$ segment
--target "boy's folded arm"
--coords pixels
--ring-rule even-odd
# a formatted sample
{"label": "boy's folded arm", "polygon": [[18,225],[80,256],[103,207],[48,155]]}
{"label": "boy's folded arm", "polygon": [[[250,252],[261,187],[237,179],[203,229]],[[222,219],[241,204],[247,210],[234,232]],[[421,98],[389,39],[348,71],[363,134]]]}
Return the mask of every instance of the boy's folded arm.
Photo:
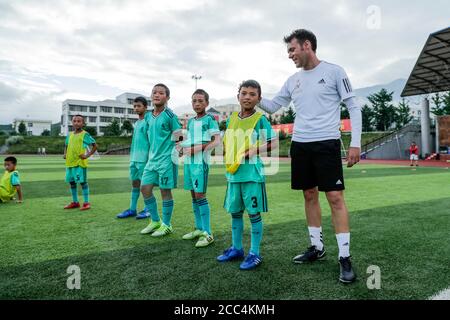
{"label": "boy's folded arm", "polygon": [[274,138],[270,140],[268,140],[263,144],[255,146],[251,146],[245,153],[245,158],[248,159],[256,155],[260,155],[260,150],[262,150],[264,154],[267,152],[269,152],[274,148],[277,146],[277,140]]}
{"label": "boy's folded arm", "polygon": [[202,151],[207,151],[215,148],[220,145],[221,142],[220,133],[216,133],[218,134],[214,134],[211,138],[211,141],[207,143],[202,145]]}

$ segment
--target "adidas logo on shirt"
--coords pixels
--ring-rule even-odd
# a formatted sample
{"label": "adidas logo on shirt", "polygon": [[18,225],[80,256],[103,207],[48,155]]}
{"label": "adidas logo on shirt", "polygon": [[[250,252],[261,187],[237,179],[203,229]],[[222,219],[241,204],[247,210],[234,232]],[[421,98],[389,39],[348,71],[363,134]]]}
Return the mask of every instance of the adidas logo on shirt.
{"label": "adidas logo on shirt", "polygon": [[317,83],[320,84],[326,84],[325,80],[323,78]]}
{"label": "adidas logo on shirt", "polygon": [[342,185],[342,181],[339,179],[336,183],[336,185]]}

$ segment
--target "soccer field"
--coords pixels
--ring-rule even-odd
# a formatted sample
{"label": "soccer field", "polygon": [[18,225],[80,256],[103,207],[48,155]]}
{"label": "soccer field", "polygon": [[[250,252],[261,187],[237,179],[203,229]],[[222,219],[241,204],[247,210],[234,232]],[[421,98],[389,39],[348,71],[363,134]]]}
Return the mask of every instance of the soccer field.
{"label": "soccer field", "polygon": [[[174,233],[164,238],[155,238],[138,234],[148,222],[133,219],[119,220],[114,216],[129,206],[128,156],[109,156],[92,162],[88,174],[91,192],[92,211],[65,211],[61,208],[71,201],[69,186],[64,182],[64,163],[61,157],[19,157],[19,168],[24,191],[25,203],[19,204],[0,204],[0,299],[425,299],[450,286],[449,260],[450,254],[450,172],[444,168],[419,167],[414,171],[408,167],[373,165],[358,165],[345,171],[347,204],[350,210],[352,231],[351,248],[354,266],[359,278],[355,284],[345,285],[338,283],[337,245],[331,222],[329,208],[322,194],[324,238],[328,253],[326,260],[307,265],[293,265],[292,258],[309,245],[301,192],[290,190],[290,167],[288,163],[281,164],[279,174],[266,178],[270,212],[263,216],[264,234],[261,250],[263,264],[254,271],[239,271],[239,261],[220,265],[215,259],[231,242],[231,219],[222,207],[225,190],[224,168],[215,165],[210,171],[208,197],[211,206],[213,232],[217,241],[207,248],[195,249],[194,242],[181,240],[182,235],[192,230],[193,222],[190,194],[180,188],[174,191],[175,207],[173,219]],[[67,267],[77,264],[81,271],[81,290],[67,290]],[[367,288],[368,266],[378,266],[381,271],[381,290],[371,290]],[[246,216],[244,244],[247,253],[250,240],[249,221]],[[160,194],[157,190],[158,207],[161,211]],[[182,168],[178,187],[182,187]],[[139,208],[144,206],[141,196]]]}

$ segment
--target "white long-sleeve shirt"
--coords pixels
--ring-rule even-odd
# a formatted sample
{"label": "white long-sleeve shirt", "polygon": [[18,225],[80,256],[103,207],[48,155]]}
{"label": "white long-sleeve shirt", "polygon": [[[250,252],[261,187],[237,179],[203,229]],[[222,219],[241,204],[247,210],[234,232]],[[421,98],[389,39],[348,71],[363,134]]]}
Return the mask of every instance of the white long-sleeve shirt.
{"label": "white long-sleeve shirt", "polygon": [[322,61],[314,69],[308,70],[301,70],[288,78],[278,94],[271,100],[263,98],[260,104],[261,109],[269,113],[275,112],[281,108],[288,106],[291,100],[295,108],[296,116],[294,124],[293,135],[292,140],[299,142],[310,142],[327,140],[340,138],[340,103],[343,101],[347,106],[351,120],[351,147],[360,147],[361,141],[362,121],[361,110],[360,106],[356,104],[354,97],[355,95],[347,75],[343,68],[337,65]]}

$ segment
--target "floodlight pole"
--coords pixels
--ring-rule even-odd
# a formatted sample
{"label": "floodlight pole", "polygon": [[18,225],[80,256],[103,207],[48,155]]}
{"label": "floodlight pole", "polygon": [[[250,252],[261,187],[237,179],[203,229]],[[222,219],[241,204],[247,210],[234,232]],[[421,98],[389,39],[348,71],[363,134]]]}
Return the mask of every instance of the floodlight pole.
{"label": "floodlight pole", "polygon": [[193,74],[191,78],[195,80],[195,90],[197,90],[197,88],[198,80],[202,79],[202,76],[200,75],[195,74],[194,76]]}

